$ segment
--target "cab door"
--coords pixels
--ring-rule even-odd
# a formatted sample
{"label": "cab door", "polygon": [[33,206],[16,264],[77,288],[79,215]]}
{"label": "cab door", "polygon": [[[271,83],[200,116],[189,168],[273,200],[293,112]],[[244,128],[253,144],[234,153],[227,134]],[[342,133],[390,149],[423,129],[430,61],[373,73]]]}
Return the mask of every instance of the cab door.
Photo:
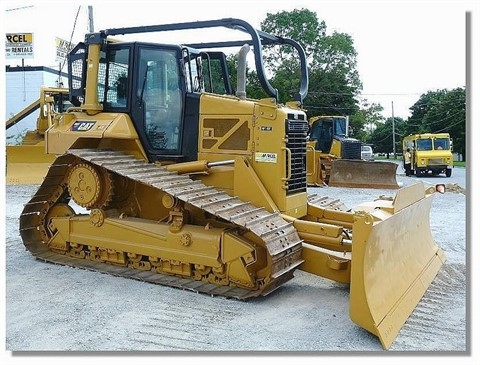
{"label": "cab door", "polygon": [[132,118],[145,150],[151,160],[170,160],[174,161],[181,160],[182,152],[184,96],[183,76],[180,66],[181,51],[179,47],[171,46],[158,46],[147,44],[136,44],[134,53],[133,96],[131,114]]}

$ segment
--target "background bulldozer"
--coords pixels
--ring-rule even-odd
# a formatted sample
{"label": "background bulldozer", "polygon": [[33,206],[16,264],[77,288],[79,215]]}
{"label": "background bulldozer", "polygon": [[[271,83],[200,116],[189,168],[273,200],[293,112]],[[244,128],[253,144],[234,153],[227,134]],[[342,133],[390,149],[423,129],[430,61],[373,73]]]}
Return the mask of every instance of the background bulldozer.
{"label": "background bulldozer", "polygon": [[[54,116],[52,125],[45,133],[46,152],[57,156],[37,192],[25,206],[20,218],[20,234],[27,249],[39,259],[214,295],[243,299],[267,295],[293,278],[295,270],[303,270],[327,279],[350,284],[350,316],[354,322],[379,337],[384,348],[388,348],[442,265],[445,256],[433,241],[428,217],[435,189],[426,189],[419,183],[399,190],[394,198],[383,198],[349,211],[339,201],[308,193],[306,167],[309,124],[301,104],[309,89],[305,51],[296,41],[261,32],[239,19],[217,20],[105,30],[87,35],[69,54],[69,94],[73,107]],[[300,89],[295,100],[282,105],[278,101],[278,92],[269,84],[263,65],[262,50],[263,44],[295,47],[300,59]],[[227,28],[247,36],[248,40],[175,45],[111,40],[116,35],[203,28]],[[268,97],[258,100],[248,98],[245,91],[246,56],[252,47],[259,81]],[[237,90],[233,92],[228,75],[225,54],[216,50],[225,47],[239,47]]]}
{"label": "background bulldozer", "polygon": [[64,111],[71,105],[68,101],[68,89],[64,88],[58,88],[44,87],[40,89],[40,97],[35,101],[6,121],[6,130],[20,122],[26,117],[37,110],[39,110],[39,115],[37,119],[37,129],[32,131],[27,131],[20,145],[7,145],[6,148],[6,184],[40,184],[45,176],[49,167],[55,159],[55,155],[50,155],[46,153],[45,144],[45,131],[52,125],[52,121],[55,115]]}
{"label": "background bulldozer", "polygon": [[399,187],[396,180],[397,163],[392,162],[378,162],[363,160],[361,156],[362,142],[356,139],[348,137],[348,131],[349,127],[348,116],[317,116],[309,119],[310,130],[307,154],[307,184],[313,186],[319,186],[326,185],[340,187],[356,187],[386,189],[395,189]]}

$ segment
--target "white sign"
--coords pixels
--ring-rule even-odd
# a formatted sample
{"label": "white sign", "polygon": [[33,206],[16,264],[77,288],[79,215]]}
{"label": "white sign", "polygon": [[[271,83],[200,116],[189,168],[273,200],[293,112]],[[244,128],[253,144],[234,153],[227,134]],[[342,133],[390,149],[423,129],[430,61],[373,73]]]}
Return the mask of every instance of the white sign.
{"label": "white sign", "polygon": [[277,163],[277,154],[275,153],[255,152],[255,161],[258,162]]}
{"label": "white sign", "polygon": [[71,49],[73,49],[75,45],[67,41],[60,38],[56,37],[55,41],[56,47],[56,62],[58,63],[62,63],[67,58],[67,54],[69,53]]}
{"label": "white sign", "polygon": [[6,33],[6,59],[27,59],[34,58],[34,54],[33,33]]}

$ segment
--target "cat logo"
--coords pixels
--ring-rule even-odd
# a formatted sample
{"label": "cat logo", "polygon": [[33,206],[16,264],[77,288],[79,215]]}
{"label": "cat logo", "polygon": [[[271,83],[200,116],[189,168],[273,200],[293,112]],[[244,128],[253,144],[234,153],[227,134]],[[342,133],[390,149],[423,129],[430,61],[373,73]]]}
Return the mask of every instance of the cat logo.
{"label": "cat logo", "polygon": [[71,128],[72,131],[81,132],[85,132],[91,130],[93,126],[94,126],[96,122],[94,121],[75,121]]}

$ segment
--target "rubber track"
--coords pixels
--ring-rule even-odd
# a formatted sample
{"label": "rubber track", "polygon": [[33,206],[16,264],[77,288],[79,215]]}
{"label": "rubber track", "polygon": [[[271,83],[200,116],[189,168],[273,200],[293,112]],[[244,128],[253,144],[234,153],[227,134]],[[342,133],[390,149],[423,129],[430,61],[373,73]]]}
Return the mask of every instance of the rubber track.
{"label": "rubber track", "polygon": [[[81,268],[194,291],[212,295],[240,299],[266,295],[293,277],[294,269],[302,263],[301,256],[302,243],[292,223],[288,223],[276,213],[272,213],[224,193],[186,176],[171,172],[162,167],[139,160],[132,156],[121,152],[92,149],[93,150],[69,150],[67,154],[57,158],[37,192],[25,206],[20,218],[20,232],[24,245],[36,258],[49,262]],[[176,276],[156,273],[152,271],[142,271],[83,259],[79,259],[50,251],[44,241],[45,234],[43,228],[45,216],[49,209],[62,199],[66,185],[65,181],[69,166],[79,158],[85,160],[142,184],[151,186],[234,224],[250,231],[262,240],[272,259],[272,281],[265,287],[257,291],[229,286],[221,286]]]}

